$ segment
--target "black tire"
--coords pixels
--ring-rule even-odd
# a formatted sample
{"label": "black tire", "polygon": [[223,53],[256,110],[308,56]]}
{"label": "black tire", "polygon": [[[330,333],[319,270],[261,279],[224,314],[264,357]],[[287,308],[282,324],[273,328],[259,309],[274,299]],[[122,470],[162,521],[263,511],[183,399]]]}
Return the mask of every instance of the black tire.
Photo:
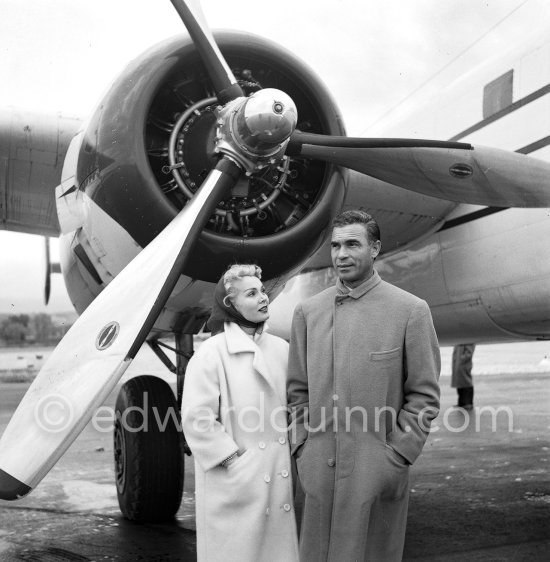
{"label": "black tire", "polygon": [[168,384],[158,377],[145,375],[132,378],[122,386],[116,401],[116,418],[114,432],[115,475],[118,501],[122,514],[129,520],[143,522],[158,522],[173,519],[180,506],[183,492],[184,476],[184,455],[183,450],[184,440],[181,428],[181,417],[173,391]]}

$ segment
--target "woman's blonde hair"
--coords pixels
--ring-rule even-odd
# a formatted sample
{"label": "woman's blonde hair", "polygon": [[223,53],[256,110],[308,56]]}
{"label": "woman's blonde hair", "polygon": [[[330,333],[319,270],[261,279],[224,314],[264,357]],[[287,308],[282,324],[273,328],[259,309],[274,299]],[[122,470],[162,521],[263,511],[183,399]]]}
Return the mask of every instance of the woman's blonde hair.
{"label": "woman's blonde hair", "polygon": [[255,276],[260,280],[262,271],[259,266],[252,264],[234,264],[224,273],[223,282],[226,293],[226,295],[223,300],[225,306],[229,307],[229,305],[226,301],[227,298],[232,299],[237,292],[237,291],[233,284],[237,280],[243,277],[251,276]]}

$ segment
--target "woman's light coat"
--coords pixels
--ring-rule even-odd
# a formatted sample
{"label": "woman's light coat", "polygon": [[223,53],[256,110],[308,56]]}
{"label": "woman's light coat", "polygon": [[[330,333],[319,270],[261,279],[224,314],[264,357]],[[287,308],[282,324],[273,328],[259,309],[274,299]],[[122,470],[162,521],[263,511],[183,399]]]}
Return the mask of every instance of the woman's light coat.
{"label": "woman's light coat", "polygon": [[[298,546],[293,501],[290,454],[287,432],[286,386],[288,345],[284,340],[264,332],[253,339],[235,323],[225,323],[225,331],[203,342],[188,365],[184,387],[182,413],[184,433],[195,458],[197,549],[198,561],[289,562],[298,561]],[[239,456],[226,468],[219,466],[222,461],[238,450]]]}

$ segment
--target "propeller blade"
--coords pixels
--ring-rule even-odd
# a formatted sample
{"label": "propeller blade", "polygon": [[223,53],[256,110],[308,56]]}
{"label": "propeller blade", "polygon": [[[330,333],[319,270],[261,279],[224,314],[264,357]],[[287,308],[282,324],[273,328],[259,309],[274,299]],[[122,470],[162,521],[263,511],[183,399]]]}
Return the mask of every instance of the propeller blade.
{"label": "propeller blade", "polygon": [[195,196],[178,215],[100,294],[74,324],[46,362],[20,403],[0,440],[0,499],[13,500],[26,494],[40,482],[82,430],[112,390],[139,350],[177,282],[204,225],[227,190],[235,184],[240,174],[240,168],[225,156],[210,173]]}
{"label": "propeller blade", "polygon": [[45,277],[44,298],[44,302],[48,306],[51,292],[51,265],[50,254],[49,237],[45,237],[45,256],[46,268]]}
{"label": "propeller blade", "polygon": [[521,154],[487,147],[474,146],[464,143],[409,139],[367,139],[325,136],[295,132],[291,137],[287,154],[322,160],[355,170],[383,181],[419,193],[457,202],[498,207],[550,207],[550,163]]}
{"label": "propeller blade", "polygon": [[45,304],[48,305],[50,297],[51,291],[51,274],[62,273],[60,263],[58,262],[51,262],[50,253],[50,248],[49,237],[45,237],[45,272],[44,300]]}
{"label": "propeller blade", "polygon": [[182,20],[195,44],[212,82],[219,102],[223,105],[236,98],[244,96],[243,92],[218,47],[208,26],[198,0],[170,0]]}

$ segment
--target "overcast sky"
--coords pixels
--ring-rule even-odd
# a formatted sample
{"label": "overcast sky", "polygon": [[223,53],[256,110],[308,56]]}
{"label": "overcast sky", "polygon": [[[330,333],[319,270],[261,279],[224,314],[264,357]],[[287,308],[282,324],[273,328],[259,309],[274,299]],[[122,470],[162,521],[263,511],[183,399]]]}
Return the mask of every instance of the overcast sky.
{"label": "overcast sky", "polygon": [[[349,135],[363,134],[383,116],[402,106],[400,102],[453,61],[458,65],[464,58],[464,70],[508,47],[510,43],[530,34],[549,13],[550,2],[539,0],[280,0],[274,3],[262,0],[202,0],[203,9],[213,28],[238,29],[266,36],[288,48],[310,65],[327,84],[343,113]],[[184,31],[170,0],[0,0],[0,104],[85,117],[99,100],[102,93],[124,65],[156,42]],[[40,237],[0,232],[0,312],[57,311],[71,309],[60,275],[54,280],[51,306],[43,308],[43,243]],[[489,31],[503,19],[503,24],[484,41]],[[471,45],[468,57],[460,56]],[[435,78],[432,90],[439,86]]]}

